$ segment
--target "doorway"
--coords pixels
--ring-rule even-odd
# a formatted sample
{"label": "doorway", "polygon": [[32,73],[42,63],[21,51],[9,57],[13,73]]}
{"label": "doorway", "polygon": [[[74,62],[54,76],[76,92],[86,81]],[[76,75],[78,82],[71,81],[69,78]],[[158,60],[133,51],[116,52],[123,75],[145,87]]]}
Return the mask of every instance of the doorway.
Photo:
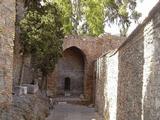
{"label": "doorway", "polygon": [[65,80],[64,85],[65,83],[64,88],[65,91],[70,91],[70,87],[71,79],[68,77],[66,77]]}

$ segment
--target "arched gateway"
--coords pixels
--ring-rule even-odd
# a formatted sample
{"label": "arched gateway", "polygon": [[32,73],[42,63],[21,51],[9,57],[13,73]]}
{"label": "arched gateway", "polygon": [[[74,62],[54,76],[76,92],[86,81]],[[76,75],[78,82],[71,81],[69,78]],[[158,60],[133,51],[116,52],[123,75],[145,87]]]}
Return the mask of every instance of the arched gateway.
{"label": "arched gateway", "polygon": [[57,68],[57,75],[58,73],[56,84],[57,82],[57,95],[65,95],[65,93],[72,96],[80,96],[78,95],[83,94],[84,88],[84,69],[85,65],[84,54],[79,48],[75,47],[71,47],[64,50],[62,58],[58,61]]}
{"label": "arched gateway", "polygon": [[59,95],[66,96],[64,95],[71,96],[79,96],[83,93],[85,100],[92,102],[94,102],[95,92],[95,79],[93,74],[94,72],[94,61],[102,55],[102,53],[103,53],[116,48],[121,43],[119,38],[113,37],[115,36],[105,35],[107,36],[97,37],[98,38],[86,36],[80,37],[82,36],[69,36],[64,39],[63,44],[63,58],[59,59],[55,69],[53,73],[52,74],[48,76],[47,85],[47,95],[53,97],[58,97]]}

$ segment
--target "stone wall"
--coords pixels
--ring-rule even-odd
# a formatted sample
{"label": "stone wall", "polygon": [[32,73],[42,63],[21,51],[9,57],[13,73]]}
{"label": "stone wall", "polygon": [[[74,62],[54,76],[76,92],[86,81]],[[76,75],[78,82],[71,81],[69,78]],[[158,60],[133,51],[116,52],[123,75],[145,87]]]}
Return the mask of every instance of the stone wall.
{"label": "stone wall", "polygon": [[125,43],[120,47],[119,52],[119,71],[118,94],[118,110],[117,119],[120,120],[155,120],[159,119],[160,115],[159,109],[160,109],[159,103],[160,99],[159,94],[160,90],[159,87],[160,85],[159,80],[159,68],[160,64],[159,59],[160,54],[159,51],[160,39],[159,35],[160,31],[160,1],[153,9],[143,23],[137,27],[137,29],[130,35]]}
{"label": "stone wall", "polygon": [[145,58],[143,69],[143,82],[142,101],[143,104],[142,109],[142,120],[156,120],[160,118],[160,48],[159,50],[160,46],[160,1],[155,8],[154,8],[150,14],[150,19],[146,25],[144,29],[144,60]]}
{"label": "stone wall", "polygon": [[6,107],[11,102],[12,86],[12,76],[13,66],[13,42],[15,34],[15,0],[0,0],[0,108]]}
{"label": "stone wall", "polygon": [[143,47],[143,40],[144,42],[143,33],[143,29],[136,34],[136,36],[123,46],[119,51],[119,66],[118,85],[118,98],[117,120],[140,120],[141,118],[142,111],[141,108],[142,90],[143,74],[143,67],[144,61],[143,54],[144,56]]}
{"label": "stone wall", "polygon": [[[118,59],[117,57],[118,65],[118,78],[117,83],[115,82],[115,86],[118,85],[117,90],[113,87],[109,89],[100,86],[108,86],[109,81],[107,77],[103,78],[103,76],[97,77],[97,89],[98,93],[100,93],[104,96],[102,104],[100,104],[100,94],[95,98],[99,101],[96,102],[99,108],[106,105],[109,98],[104,99],[112,90],[112,96],[117,95],[117,100],[113,101],[115,106],[117,103],[116,109],[117,107],[116,113],[112,108],[113,114],[109,110],[101,109],[104,111],[98,111],[101,113],[106,113],[109,118],[113,115],[118,117],[112,119],[121,120],[158,120],[160,117],[160,111],[159,113],[160,107],[160,78],[160,52],[159,48],[160,44],[160,1],[152,10],[149,15],[144,21],[144,22],[135,29],[127,39],[118,49],[112,57],[116,56],[118,53]],[[97,63],[98,63],[97,67],[104,68],[103,64],[108,69],[102,69],[99,71],[97,70],[98,73],[104,73],[108,76],[114,72],[112,70],[108,70],[110,64],[116,60],[111,60],[108,64],[108,59],[101,61],[98,58]],[[110,77],[112,81],[116,81],[113,73],[113,77],[114,78]],[[114,64],[112,64],[116,70],[117,66]],[[100,81],[98,78],[102,78]],[[104,119],[108,120],[108,118]]]}
{"label": "stone wall", "polygon": [[95,66],[96,64],[96,107],[100,115],[104,117],[105,120],[116,120],[117,106],[117,95],[118,77],[118,53],[114,54],[113,55],[114,51],[113,51],[109,53],[104,55],[98,59],[97,60]]}

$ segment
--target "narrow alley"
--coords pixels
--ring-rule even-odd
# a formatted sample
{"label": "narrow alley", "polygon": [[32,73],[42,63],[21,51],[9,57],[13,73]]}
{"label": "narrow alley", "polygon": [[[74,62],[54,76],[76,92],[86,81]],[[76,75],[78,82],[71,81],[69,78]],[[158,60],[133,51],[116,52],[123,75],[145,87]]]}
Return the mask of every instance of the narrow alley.
{"label": "narrow alley", "polygon": [[96,113],[94,108],[90,108],[86,106],[76,105],[69,104],[65,103],[60,103],[62,104],[57,104],[53,110],[50,115],[46,120],[100,120],[102,119],[98,118],[98,114]]}

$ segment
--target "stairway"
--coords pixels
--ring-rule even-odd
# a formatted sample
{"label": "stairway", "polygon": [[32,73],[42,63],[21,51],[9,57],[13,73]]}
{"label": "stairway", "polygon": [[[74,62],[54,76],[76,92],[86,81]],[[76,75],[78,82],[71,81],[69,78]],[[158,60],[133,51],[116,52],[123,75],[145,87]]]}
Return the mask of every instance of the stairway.
{"label": "stairway", "polygon": [[55,104],[66,104],[64,103],[68,104],[66,103],[74,104],[87,105],[88,105],[88,103],[87,99],[73,96],[67,96],[69,97],[63,96],[59,96],[55,98],[52,98]]}

